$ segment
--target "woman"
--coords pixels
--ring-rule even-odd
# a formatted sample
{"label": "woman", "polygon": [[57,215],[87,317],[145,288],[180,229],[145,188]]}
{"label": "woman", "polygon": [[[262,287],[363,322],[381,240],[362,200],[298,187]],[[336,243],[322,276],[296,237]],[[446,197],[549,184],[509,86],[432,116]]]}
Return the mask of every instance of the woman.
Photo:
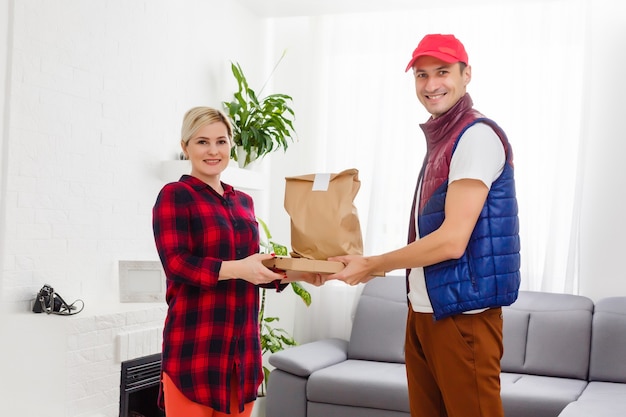
{"label": "woman", "polygon": [[162,392],[160,402],[168,417],[214,417],[226,415],[249,416],[263,375],[258,322],[258,285],[282,290],[290,281],[301,280],[320,285],[322,280],[318,275],[291,271],[278,273],[265,267],[261,261],[272,258],[273,254],[259,254],[259,232],[251,197],[220,180],[220,175],[228,165],[232,143],[232,127],[224,112],[208,107],[197,107],[189,110],[184,117],[181,135],[182,152],[191,163],[191,175],[183,175],[179,181],[165,185],[160,192],[153,209],[153,228],[157,249],[167,277],[166,299],[168,306],[163,335],[162,368]]}

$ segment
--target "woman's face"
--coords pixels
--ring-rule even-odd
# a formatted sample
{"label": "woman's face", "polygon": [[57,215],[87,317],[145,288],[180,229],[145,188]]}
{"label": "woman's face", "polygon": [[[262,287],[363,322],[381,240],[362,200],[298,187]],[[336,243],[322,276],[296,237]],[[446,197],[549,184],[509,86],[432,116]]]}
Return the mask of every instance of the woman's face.
{"label": "woman's face", "polygon": [[208,183],[212,183],[212,180],[218,180],[221,173],[229,164],[231,146],[226,125],[222,122],[215,122],[201,127],[191,139],[187,143],[182,145],[183,151],[190,161],[192,166],[191,175],[200,179]]}

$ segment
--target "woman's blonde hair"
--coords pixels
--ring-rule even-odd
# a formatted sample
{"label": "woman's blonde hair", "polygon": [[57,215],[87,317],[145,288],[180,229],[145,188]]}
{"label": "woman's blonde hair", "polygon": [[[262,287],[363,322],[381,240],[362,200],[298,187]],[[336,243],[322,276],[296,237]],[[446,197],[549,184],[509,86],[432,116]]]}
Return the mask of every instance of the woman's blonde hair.
{"label": "woman's blonde hair", "polygon": [[192,108],[185,113],[181,130],[181,144],[187,145],[189,141],[196,133],[203,126],[217,122],[221,122],[225,124],[226,127],[230,145],[233,145],[232,137],[233,133],[231,122],[224,112],[218,109],[200,106]]}

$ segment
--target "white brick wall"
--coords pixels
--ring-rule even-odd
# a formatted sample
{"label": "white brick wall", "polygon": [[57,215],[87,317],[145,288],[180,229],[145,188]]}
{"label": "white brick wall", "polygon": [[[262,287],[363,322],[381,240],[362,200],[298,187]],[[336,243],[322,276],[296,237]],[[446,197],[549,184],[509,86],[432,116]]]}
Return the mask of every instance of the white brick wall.
{"label": "white brick wall", "polygon": [[125,303],[94,306],[87,306],[80,314],[68,317],[54,315],[26,313],[12,315],[10,321],[0,321],[0,332],[3,336],[2,351],[0,358],[3,382],[0,395],[3,405],[3,414],[32,416],[43,415],[54,417],[118,417],[119,407],[121,361],[161,352],[162,330],[167,308],[165,303]]}
{"label": "white brick wall", "polygon": [[[8,103],[8,137],[2,160],[7,162],[6,190],[1,203],[6,215],[6,233],[2,237],[5,250],[1,283],[4,301],[28,301],[43,283],[48,282],[69,296],[113,302],[117,298],[116,263],[118,259],[157,259],[151,231],[151,208],[162,183],[159,171],[162,161],[172,158],[179,151],[178,136],[183,112],[193,106],[203,104],[218,106],[236,89],[228,67],[231,59],[250,64],[263,62],[263,22],[235,2],[144,0],[60,0],[53,3],[42,0],[21,0],[13,3],[11,45],[9,56],[11,98]],[[241,38],[223,35],[231,32],[235,21]],[[265,73],[249,74],[263,81]],[[245,36],[246,29],[255,36]]]}
{"label": "white brick wall", "polygon": [[[0,395],[6,415],[45,415],[51,417],[118,417],[120,363],[124,358],[159,352],[165,307],[159,304],[147,304],[134,309],[118,303],[118,259],[157,260],[151,228],[151,209],[162,182],[159,169],[163,160],[171,159],[179,152],[178,136],[184,110],[197,105],[219,106],[235,89],[229,64],[232,59],[249,68],[259,68],[258,73],[250,72],[251,81],[260,85],[266,77],[266,52],[265,23],[234,1],[170,0],[19,0],[10,3],[0,0],[0,22],[8,21],[10,44],[0,60],[9,77],[6,104],[0,160],[2,175],[0,194],[0,333],[4,342],[0,346],[0,366],[3,382]],[[85,300],[85,310],[73,318],[30,314],[30,301],[45,282],[51,284],[69,303],[79,298]]]}
{"label": "white brick wall", "polygon": [[97,413],[103,417],[119,417],[120,374],[122,361],[161,352],[163,322],[166,311],[166,305],[144,304],[151,307],[144,307],[140,304],[125,305],[133,310],[122,312],[102,313],[80,317],[78,315],[65,326],[67,341],[66,365],[67,369],[67,390],[68,397],[67,416],[91,416]]}

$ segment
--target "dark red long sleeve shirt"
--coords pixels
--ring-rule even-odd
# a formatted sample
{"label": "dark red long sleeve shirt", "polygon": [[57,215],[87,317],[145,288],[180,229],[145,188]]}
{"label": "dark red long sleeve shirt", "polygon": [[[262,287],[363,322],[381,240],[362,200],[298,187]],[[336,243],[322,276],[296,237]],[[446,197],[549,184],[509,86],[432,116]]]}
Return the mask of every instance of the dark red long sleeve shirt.
{"label": "dark red long sleeve shirt", "polygon": [[252,200],[250,196],[224,183],[223,197],[196,177],[185,175],[177,182],[165,185],[159,194],[153,209],[153,228],[156,245],[167,279],[166,299],[168,308],[163,334],[162,369],[189,399],[225,413],[230,409],[230,382],[234,365],[238,370],[240,411],[244,404],[254,400],[263,375],[258,322],[259,296],[258,287],[241,279],[217,281],[222,260],[237,260],[259,252],[259,233]]}

